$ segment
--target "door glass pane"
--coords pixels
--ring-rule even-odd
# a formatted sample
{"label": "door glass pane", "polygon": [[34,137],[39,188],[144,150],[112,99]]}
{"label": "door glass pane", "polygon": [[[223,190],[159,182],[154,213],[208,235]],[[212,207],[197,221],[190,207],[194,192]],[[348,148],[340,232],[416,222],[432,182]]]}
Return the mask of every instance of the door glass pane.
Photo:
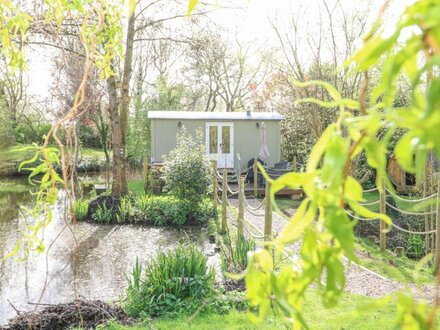
{"label": "door glass pane", "polygon": [[214,154],[218,153],[218,127],[216,126],[209,126],[209,152],[210,154]]}
{"label": "door glass pane", "polygon": [[223,126],[222,129],[222,153],[229,154],[230,152],[230,127],[228,126]]}

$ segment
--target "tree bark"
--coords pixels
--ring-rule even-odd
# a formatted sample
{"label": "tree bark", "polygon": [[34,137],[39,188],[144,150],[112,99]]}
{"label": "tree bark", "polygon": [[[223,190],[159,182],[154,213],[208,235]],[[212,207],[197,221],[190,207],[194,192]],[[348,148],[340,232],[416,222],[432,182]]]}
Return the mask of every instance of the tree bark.
{"label": "tree bark", "polygon": [[129,90],[132,73],[133,47],[135,30],[135,8],[132,8],[128,18],[127,34],[126,39],[126,50],[124,58],[124,64],[122,82],[121,99],[119,115],[120,127],[120,140],[121,146],[120,151],[120,155],[121,160],[119,173],[120,195],[124,195],[128,193],[127,174],[127,157],[126,153],[127,147],[128,120],[128,116],[130,100]]}
{"label": "tree bark", "polygon": [[112,197],[120,197],[123,193],[122,185],[121,184],[122,170],[124,167],[125,157],[125,152],[123,151],[122,138],[122,134],[119,113],[119,104],[120,102],[118,97],[116,84],[116,80],[115,76],[110,76],[107,80],[107,84],[109,95],[109,107],[111,123],[112,135],[112,147],[113,153],[112,158],[113,162],[112,167]]}

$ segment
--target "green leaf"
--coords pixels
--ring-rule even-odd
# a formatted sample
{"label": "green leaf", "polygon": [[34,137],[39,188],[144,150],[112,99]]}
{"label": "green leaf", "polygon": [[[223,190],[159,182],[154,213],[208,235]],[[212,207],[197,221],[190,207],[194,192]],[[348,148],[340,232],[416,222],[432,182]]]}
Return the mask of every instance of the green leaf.
{"label": "green leaf", "polygon": [[394,151],[398,163],[402,168],[404,170],[411,173],[415,173],[416,171],[414,164],[415,160],[415,147],[417,143],[418,139],[414,137],[413,133],[408,133],[402,137],[397,143]]}
{"label": "green leaf", "polygon": [[327,227],[334,237],[339,243],[347,256],[351,260],[357,260],[357,257],[354,252],[354,235],[353,230],[355,222],[351,221],[350,219],[343,209],[335,207],[329,207],[326,209],[325,218],[326,222],[325,223]]}
{"label": "green leaf", "polygon": [[333,86],[329,83],[324,81],[314,80],[310,81],[302,82],[296,80],[290,79],[290,82],[295,86],[304,88],[305,87],[316,86],[320,86],[324,88],[329,94],[332,99],[336,101],[340,101],[342,98],[341,93]]}
{"label": "green leaf", "polygon": [[312,149],[307,163],[307,172],[311,172],[315,171],[318,166],[322,156],[324,154],[328,144],[332,136],[336,130],[336,124],[332,124],[328,126]]}
{"label": "green leaf", "polygon": [[391,218],[385,214],[375,212],[363,206],[356,202],[347,201],[350,207],[355,213],[361,217],[362,217],[373,220],[378,219],[382,220],[389,225],[393,224],[392,223]]}
{"label": "green leaf", "polygon": [[360,183],[354,178],[350,176],[349,175],[346,179],[344,187],[345,197],[349,200],[358,201],[362,201],[363,189]]}
{"label": "green leaf", "polygon": [[189,0],[188,5],[187,15],[189,16],[192,13],[199,1],[200,0]]}
{"label": "green leaf", "polygon": [[315,218],[317,211],[316,205],[310,203],[311,200],[305,199],[295,213],[288,223],[283,229],[277,239],[277,243],[283,246],[294,241],[301,236],[304,230],[309,227]]}

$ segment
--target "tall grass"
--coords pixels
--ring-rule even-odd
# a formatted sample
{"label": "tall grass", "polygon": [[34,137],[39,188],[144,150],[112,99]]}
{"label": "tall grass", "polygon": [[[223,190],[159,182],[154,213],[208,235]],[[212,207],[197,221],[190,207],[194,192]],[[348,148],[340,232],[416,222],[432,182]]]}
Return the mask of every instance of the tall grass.
{"label": "tall grass", "polygon": [[124,223],[129,219],[132,214],[132,203],[130,197],[123,196],[120,200],[119,210],[117,214],[116,215],[116,221],[119,223]]}
{"label": "tall grass", "polygon": [[77,220],[85,220],[87,216],[88,212],[88,202],[85,200],[77,199],[79,200],[76,200],[73,207],[73,211]]}
{"label": "tall grass", "polygon": [[159,252],[157,258],[149,262],[143,267],[137,261],[128,280],[127,296],[124,303],[124,308],[127,313],[135,317],[144,316],[173,316],[192,312],[202,305],[203,300],[211,296],[214,292],[214,288],[215,274],[213,269],[207,266],[207,258],[194,246],[178,246],[175,250],[168,252]]}
{"label": "tall grass", "polygon": [[248,264],[248,258],[247,256],[249,251],[254,251],[256,247],[255,242],[255,241],[251,239],[247,239],[243,236],[239,235],[236,242],[235,247],[233,251],[234,255],[234,260],[237,266],[241,269],[246,269]]}

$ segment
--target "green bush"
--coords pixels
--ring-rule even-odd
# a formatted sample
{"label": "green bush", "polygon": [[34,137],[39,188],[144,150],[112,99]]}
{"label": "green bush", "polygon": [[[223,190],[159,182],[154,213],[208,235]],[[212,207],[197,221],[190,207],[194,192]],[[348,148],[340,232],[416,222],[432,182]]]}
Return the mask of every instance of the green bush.
{"label": "green bush", "polygon": [[49,131],[52,125],[49,123],[39,123],[39,119],[36,118],[35,121],[32,119],[28,122],[37,122],[31,126],[27,121],[26,123],[22,122],[18,122],[14,130],[15,138],[17,143],[27,144],[30,143],[36,143],[41,144],[45,136]]}
{"label": "green bush", "polygon": [[149,222],[155,225],[163,225],[170,224],[181,225],[185,224],[189,216],[190,206],[188,202],[172,196],[140,196],[135,199],[135,204],[141,213],[141,218],[138,220]]}
{"label": "green bush", "polygon": [[[93,221],[101,223],[110,223],[114,222],[121,223],[144,223],[158,226],[171,225],[181,226],[187,224],[205,224],[211,219],[215,219],[216,215],[212,201],[208,198],[204,198],[197,205],[186,199],[180,199],[174,196],[135,195],[137,196],[127,196],[119,199],[118,203],[114,208],[110,207],[105,203],[92,211],[91,218]],[[77,219],[81,220],[85,220],[87,216],[88,208],[87,202],[81,200],[76,203],[74,209]]]}
{"label": "green bush", "polygon": [[80,140],[83,147],[87,147],[100,148],[102,147],[101,140],[101,138],[99,134],[95,128],[88,126],[84,125],[80,125],[79,130],[79,140]]}
{"label": "green bush", "polygon": [[174,196],[155,196],[141,195],[135,197],[134,206],[139,212],[136,221],[141,222],[148,222],[159,226],[168,224],[175,225],[183,225],[189,222],[196,223],[207,223],[208,220],[215,217],[215,211],[212,202],[206,198],[196,205],[186,199],[180,199]]}
{"label": "green bush", "polygon": [[197,223],[201,223],[203,224],[208,223],[210,219],[216,219],[217,215],[217,211],[214,207],[214,205],[211,199],[209,198],[204,198],[194,207],[195,209],[192,215],[192,216]]}
{"label": "green bush", "polygon": [[104,204],[103,203],[101,207],[100,205],[92,215],[92,219],[97,222],[102,223],[108,223],[112,222],[113,218],[113,213],[111,209],[112,208],[106,208],[108,207]]}
{"label": "green bush", "polygon": [[88,202],[84,200],[79,199],[75,201],[73,209],[74,209],[75,218],[78,220],[85,220],[87,216],[88,212]]}
{"label": "green bush", "polygon": [[11,116],[10,116],[8,107],[5,100],[4,99],[0,97],[0,148],[4,148],[13,145],[15,141],[14,136],[14,132],[13,127],[11,124]]}
{"label": "green bush", "polygon": [[150,192],[156,195],[157,195],[161,194],[165,185],[165,182],[163,174],[164,169],[160,166],[157,166],[152,168],[149,174],[148,179],[148,188]]}
{"label": "green bush", "polygon": [[210,172],[210,165],[206,156],[205,147],[202,141],[200,132],[198,130],[196,140],[183,128],[182,133],[177,135],[177,146],[164,157],[164,177],[166,185],[166,189],[172,194],[179,198],[191,200],[192,202],[196,203],[208,193],[211,181]]}
{"label": "green bush", "polygon": [[203,302],[207,298],[211,297],[214,293],[214,285],[215,277],[214,270],[207,267],[207,258],[196,247],[192,246],[185,247],[179,246],[174,251],[166,252],[159,252],[157,258],[147,263],[143,269],[139,262],[136,262],[132,273],[128,280],[127,295],[124,302],[124,309],[130,316],[139,317],[175,316],[194,312]]}

